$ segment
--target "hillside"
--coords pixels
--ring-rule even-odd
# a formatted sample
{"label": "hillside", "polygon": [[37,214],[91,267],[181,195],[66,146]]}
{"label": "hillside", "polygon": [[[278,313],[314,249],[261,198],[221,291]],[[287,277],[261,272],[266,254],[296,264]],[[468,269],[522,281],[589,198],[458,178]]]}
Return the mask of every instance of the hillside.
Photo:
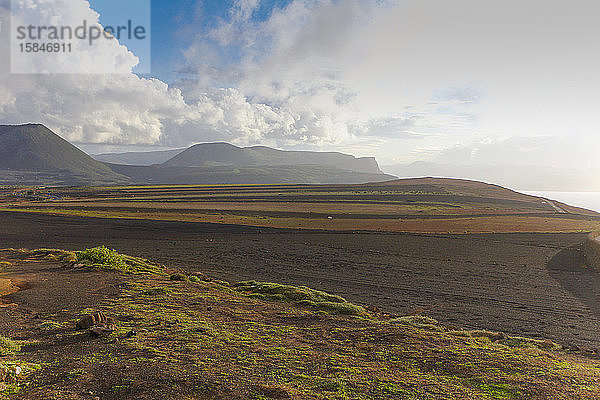
{"label": "hillside", "polygon": [[249,166],[245,167],[217,166],[191,167],[181,167],[168,165],[136,166],[105,163],[116,173],[128,176],[134,182],[140,184],[276,184],[280,183],[301,184],[327,184],[358,183],[384,181],[395,177],[381,173],[368,173],[356,172],[328,166],[316,165]]}
{"label": "hillside", "polygon": [[93,158],[99,161],[109,163],[115,164],[130,165],[147,166],[155,164],[161,164],[169,160],[186,149],[176,149],[174,150],[155,151],[143,152],[109,153],[92,155]]}
{"label": "hillside", "polygon": [[[282,184],[280,180],[287,178],[290,182],[315,181],[319,179],[375,179],[386,175],[371,176],[324,168],[306,166],[303,171],[297,167],[252,167],[233,169],[226,167],[213,167],[113,166],[117,172],[128,175],[145,185],[95,188],[44,189],[31,193],[0,191],[0,210],[111,218],[129,218],[168,221],[198,222],[313,230],[406,232],[427,233],[562,232],[576,232],[600,229],[600,214],[589,210],[568,206],[554,200],[522,194],[499,186],[473,181],[433,178],[394,180],[364,184]],[[229,184],[211,184],[194,185],[198,182],[229,182]],[[256,184],[260,180],[279,183]]]}
{"label": "hillside", "polygon": [[350,155],[334,152],[286,151],[274,149],[263,146],[258,146],[242,148],[226,143],[206,143],[194,145],[164,163],[169,166],[233,166],[237,167],[266,166],[317,165],[334,167],[340,169],[363,173],[378,174],[382,173],[374,157],[366,157],[358,158]]}
{"label": "hillside", "polygon": [[491,198],[520,201],[531,203],[540,203],[540,197],[527,195],[499,185],[474,180],[450,178],[424,177],[419,178],[408,178],[392,180],[373,184],[366,184],[363,186],[374,187],[404,189],[411,189],[419,187],[423,190],[432,193],[443,193],[461,196],[475,196],[483,198]]}
{"label": "hillside", "polygon": [[371,187],[402,188],[409,188],[417,186],[430,190],[457,196],[461,196],[461,198],[474,197],[505,200],[527,204],[527,208],[535,208],[539,207],[547,209],[551,208],[559,213],[566,214],[573,214],[586,215],[598,217],[598,213],[594,211],[562,203],[558,201],[525,194],[497,185],[478,181],[465,179],[443,178],[424,177],[422,178],[416,178],[400,179],[364,185]]}
{"label": "hillside", "polygon": [[[201,265],[191,274],[165,268],[142,259],[120,255],[102,247],[76,252],[56,250],[0,250],[2,301],[11,306],[0,308],[0,326],[5,327],[0,342],[0,368],[6,371],[0,393],[8,398],[80,400],[98,398],[105,400],[186,399],[321,399],[325,400],[452,399],[591,399],[600,397],[600,375],[596,360],[581,350],[564,347],[549,340],[517,337],[497,332],[447,327],[427,317],[391,315],[348,302],[339,296],[308,288],[251,281],[229,283],[203,275]],[[107,321],[96,324],[95,329],[75,330],[75,325],[82,317],[100,312]]]}
{"label": "hillside", "polygon": [[115,173],[103,164],[95,160],[41,124],[15,125],[0,125],[0,182],[25,184],[30,180],[39,183],[74,184],[93,184],[122,183],[127,182],[126,178]]}

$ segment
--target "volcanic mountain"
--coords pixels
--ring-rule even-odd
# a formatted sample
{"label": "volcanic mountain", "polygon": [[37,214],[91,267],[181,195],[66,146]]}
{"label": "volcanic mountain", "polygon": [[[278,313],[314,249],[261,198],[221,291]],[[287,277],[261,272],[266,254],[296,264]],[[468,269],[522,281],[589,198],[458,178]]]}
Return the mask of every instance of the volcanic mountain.
{"label": "volcanic mountain", "polygon": [[[116,163],[108,163],[97,161],[41,124],[14,125],[0,125],[0,184],[41,185],[108,185],[132,183],[145,184],[218,184],[225,183],[256,184],[279,183],[358,183],[384,181],[395,178],[381,172],[374,158],[361,158],[339,153],[284,151],[261,146],[244,148],[224,143],[212,143],[195,145],[187,149],[162,152],[107,154],[104,159],[113,159]],[[165,159],[174,155],[163,164],[147,165],[125,165],[135,160],[147,163],[157,157]]]}
{"label": "volcanic mountain", "polygon": [[127,182],[127,178],[114,172],[104,164],[95,160],[41,124],[27,124],[25,125],[0,125],[0,182],[27,184],[97,184]]}

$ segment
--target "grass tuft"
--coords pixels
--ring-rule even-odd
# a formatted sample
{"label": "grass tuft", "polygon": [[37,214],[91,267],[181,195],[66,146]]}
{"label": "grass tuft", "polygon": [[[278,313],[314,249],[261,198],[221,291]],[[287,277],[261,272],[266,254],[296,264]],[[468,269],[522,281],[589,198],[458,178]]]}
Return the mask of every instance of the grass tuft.
{"label": "grass tuft", "polygon": [[63,328],[61,327],[63,326],[59,323],[54,321],[43,321],[37,328],[43,331],[51,331],[55,330]]}
{"label": "grass tuft", "polygon": [[188,279],[188,278],[185,274],[181,273],[173,273],[175,274],[171,274],[169,278],[172,281],[187,281]]}
{"label": "grass tuft", "polygon": [[54,261],[59,261],[69,263],[74,263],[77,261],[76,256],[74,252],[57,249],[49,249],[44,248],[40,249],[36,249],[29,252],[34,256],[39,257]]}
{"label": "grass tuft", "polygon": [[250,297],[263,300],[282,301],[292,302],[298,305],[307,306],[316,310],[325,311],[338,314],[353,315],[362,315],[366,314],[366,310],[362,307],[348,302],[342,297],[306,287],[307,286],[298,286],[286,285],[275,283],[251,281],[243,281],[232,285],[236,291],[241,292]]}
{"label": "grass tuft", "polygon": [[33,256],[39,257],[54,261],[64,262],[70,264],[80,264],[84,266],[110,271],[115,271],[127,274],[143,274],[166,275],[163,268],[153,264],[149,261],[145,259],[121,254],[114,249],[110,249],[104,246],[89,248],[82,251],[68,251],[56,249],[37,249],[28,252]]}
{"label": "grass tuft", "polygon": [[343,303],[347,301],[344,298],[321,291],[308,288],[304,286],[299,286],[285,285],[276,283],[249,281],[244,281],[233,284],[233,285],[238,291],[263,294],[267,298],[270,296],[274,296],[276,300],[286,299],[292,301],[299,301],[308,300],[316,303],[321,302],[326,302]]}
{"label": "grass tuft", "polygon": [[16,342],[10,339],[3,336],[0,336],[0,356],[4,357],[15,353],[19,351],[20,351],[20,345]]}
{"label": "grass tuft", "polygon": [[82,251],[78,251],[74,253],[76,257],[76,262],[92,267],[98,268],[104,270],[115,271],[128,274],[148,274],[165,275],[162,267],[151,264],[148,260],[136,257],[129,256],[121,254],[114,250],[101,245],[100,247],[90,248]]}
{"label": "grass tuft", "polygon": [[366,315],[366,310],[362,307],[349,302],[340,303],[338,302],[315,302],[308,300],[304,300],[296,303],[299,305],[307,306],[316,310],[329,312],[329,313],[345,315]]}
{"label": "grass tuft", "polygon": [[514,336],[509,336],[502,332],[498,332],[483,330],[451,330],[447,332],[453,336],[478,339],[497,343],[507,347],[525,349],[560,350],[564,347],[548,339],[543,340],[537,339]]}

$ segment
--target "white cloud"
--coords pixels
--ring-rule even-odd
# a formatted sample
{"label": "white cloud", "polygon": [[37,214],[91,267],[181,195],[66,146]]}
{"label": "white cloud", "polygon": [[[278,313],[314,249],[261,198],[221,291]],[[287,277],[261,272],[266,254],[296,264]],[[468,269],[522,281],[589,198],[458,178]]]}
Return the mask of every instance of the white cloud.
{"label": "white cloud", "polygon": [[525,169],[529,167],[550,167],[566,170],[583,170],[598,167],[596,160],[596,146],[590,146],[590,142],[584,137],[550,136],[542,136],[540,137],[516,137],[501,139],[489,137],[478,141],[458,145],[444,149],[434,156],[434,161],[441,164],[473,166],[494,166],[500,169],[504,167],[521,167]]}
{"label": "white cloud", "polygon": [[[474,0],[443,1],[435,0],[412,1],[296,0],[263,23],[238,19],[227,27],[229,45],[241,51],[235,74],[218,77],[227,80],[255,102],[263,102],[284,109],[318,112],[347,127],[349,135],[336,137],[345,139],[347,145],[366,137],[387,139],[376,152],[382,159],[413,158],[418,149],[448,148],[457,143],[470,143],[486,136],[497,138],[549,136],[560,137],[563,142],[585,136],[589,145],[600,145],[595,133],[600,123],[597,95],[600,85],[597,71],[600,67],[599,44],[600,28],[594,17],[600,9],[597,2],[582,0],[571,2],[534,0],[528,1],[483,2]],[[563,155],[555,148],[548,148],[547,160],[560,160]],[[207,58],[190,57],[190,63],[207,63]],[[407,141],[406,137],[423,137],[418,141]],[[426,150],[422,157],[430,157],[430,150]],[[388,121],[406,121],[392,124]]]}
{"label": "white cloud", "polygon": [[[0,119],[5,123],[41,122],[60,133],[64,138],[77,143],[137,144],[181,146],[200,141],[225,140],[241,144],[295,145],[299,144],[330,145],[349,141],[357,130],[332,115],[333,108],[345,102],[344,93],[333,88],[314,87],[305,89],[306,96],[319,103],[319,98],[330,102],[331,110],[292,103],[280,104],[250,100],[238,89],[219,89],[207,88],[190,92],[185,100],[179,89],[170,87],[158,80],[140,78],[130,72],[138,61],[126,48],[115,41],[107,41],[100,47],[91,47],[88,53],[82,51],[74,61],[74,67],[80,68],[81,74],[15,75],[9,73],[8,65],[3,65],[0,71]],[[65,0],[43,0],[34,3],[23,2],[22,19],[41,24],[54,24],[75,26],[86,20],[96,24],[98,16],[85,1],[75,1],[75,6],[64,12]],[[232,20],[242,22],[248,19],[257,5],[257,1],[240,1],[232,14]],[[98,63],[109,65],[118,74],[87,74]],[[45,70],[60,69],[64,59],[48,59]],[[8,4],[3,0],[1,9],[6,18]],[[329,97],[330,92],[335,92],[335,98]],[[224,24],[218,29],[227,30]]]}
{"label": "white cloud", "polygon": [[[234,65],[235,74],[224,74],[218,71],[213,80],[206,78],[213,70],[202,69],[202,77],[194,88],[193,82],[181,83],[185,96],[192,98],[205,91],[210,82],[225,80],[248,96],[253,104],[262,103],[289,114],[309,115],[314,121],[285,136],[291,140],[295,131],[297,140],[322,146],[347,145],[364,142],[364,138],[393,140],[418,138],[443,131],[449,133],[463,129],[473,121],[473,115],[469,113],[468,107],[479,100],[483,91],[470,82],[455,80],[449,89],[446,79],[429,82],[413,79],[402,70],[411,62],[406,58],[412,55],[404,50],[398,42],[398,28],[406,17],[401,14],[406,11],[400,2],[392,1],[326,0],[322,1],[296,0],[283,9],[276,10],[266,21],[258,23],[247,14],[238,13],[227,23],[223,22],[212,34],[219,38],[217,46],[227,45],[240,61]],[[202,36],[186,53],[190,65],[220,64],[223,52],[213,59],[210,55],[217,52],[197,50],[210,48],[210,44]],[[431,103],[432,97],[441,93],[445,95],[444,102]],[[310,137],[302,133],[315,125],[321,126]],[[273,132],[264,138],[281,139]],[[471,94],[469,101],[456,96]]]}
{"label": "white cloud", "polygon": [[[188,107],[178,90],[169,89],[166,84],[157,80],[141,79],[130,72],[137,63],[137,58],[115,40],[106,40],[87,47],[82,51],[72,53],[73,59],[66,57],[38,57],[44,65],[39,68],[48,71],[64,71],[63,64],[71,61],[70,71],[80,73],[64,74],[11,74],[7,57],[0,67],[0,120],[5,123],[41,122],[54,129],[67,139],[75,142],[136,143],[152,144],[160,141],[163,136],[162,118],[176,118],[185,114]],[[80,26],[84,20],[89,24],[97,23],[98,16],[85,1],[59,0],[38,0],[34,2],[18,0],[19,8],[13,7],[13,22],[21,21],[26,24],[69,26]],[[3,0],[0,4],[0,14],[4,22],[9,19],[9,3]],[[88,74],[97,70],[95,64],[102,64],[101,70],[109,70],[114,73]],[[3,39],[0,50],[4,54],[9,54],[8,41]]]}
{"label": "white cloud", "polygon": [[[95,11],[91,10],[88,2],[84,1],[62,0],[12,0],[10,10],[11,36],[14,41],[11,46],[11,72],[19,73],[131,73],[132,69],[139,61],[127,48],[121,45],[115,39],[107,40],[100,35],[103,28],[98,21],[99,16]],[[49,34],[49,27],[57,29],[54,34],[63,39],[59,42],[71,46],[70,51],[44,52],[31,52],[23,53],[17,44],[30,42],[38,44],[47,43],[56,43],[56,41],[39,38]],[[32,36],[30,41],[22,40],[16,40],[20,28],[24,38]],[[90,40],[90,34],[100,36],[95,40]],[[77,39],[76,35],[80,35],[84,40]],[[29,25],[35,28],[28,31]]]}
{"label": "white cloud", "polygon": [[[429,158],[456,146],[467,146],[473,163],[491,159],[516,161],[515,154],[526,153],[504,144],[519,141],[511,138],[542,137],[553,143],[571,142],[575,136],[590,149],[599,144],[595,131],[600,124],[597,95],[600,90],[599,26],[596,21],[598,3],[584,0],[566,2],[534,0],[526,2],[511,0],[501,2],[421,0],[417,1],[339,0],[295,0],[262,22],[253,18],[261,3],[257,0],[238,0],[227,18],[185,50],[187,71],[198,71],[197,79],[179,82],[173,88],[160,81],[140,78],[130,73],[97,75],[11,76],[3,63],[0,67],[0,120],[11,123],[44,122],[68,139],[82,143],[142,144],[181,147],[198,141],[224,140],[236,143],[347,150],[363,155],[375,153],[384,163]],[[540,145],[545,139],[532,139],[525,156],[542,163],[567,163],[564,148],[580,151],[581,146]],[[124,47],[115,45],[102,49],[101,58],[116,71],[129,72],[136,61]],[[84,0],[70,0],[80,5],[59,15],[78,24],[83,12],[88,19],[98,18]],[[51,8],[64,0],[39,0],[39,7]],[[483,146],[482,138],[488,138],[495,146]],[[76,65],[88,66],[83,58]]]}

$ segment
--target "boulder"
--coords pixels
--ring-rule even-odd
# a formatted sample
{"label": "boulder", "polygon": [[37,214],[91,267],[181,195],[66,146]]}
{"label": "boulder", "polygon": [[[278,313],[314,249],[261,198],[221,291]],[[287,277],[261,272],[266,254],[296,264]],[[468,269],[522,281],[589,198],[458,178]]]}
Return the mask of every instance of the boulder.
{"label": "boulder", "polygon": [[80,330],[89,329],[97,325],[115,325],[115,320],[107,316],[101,312],[86,315],[82,318],[76,323],[76,330]]}

